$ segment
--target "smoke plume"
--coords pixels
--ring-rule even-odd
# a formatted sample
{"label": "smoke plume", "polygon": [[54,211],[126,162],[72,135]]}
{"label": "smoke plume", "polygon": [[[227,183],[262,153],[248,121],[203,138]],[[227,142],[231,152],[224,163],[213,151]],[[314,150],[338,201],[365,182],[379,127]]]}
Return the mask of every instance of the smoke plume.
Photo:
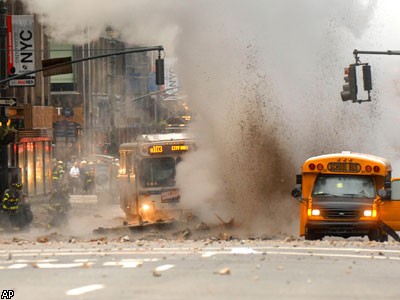
{"label": "smoke plume", "polygon": [[387,77],[400,71],[388,70],[389,64],[382,63],[382,58],[365,58],[373,64],[374,102],[361,105],[341,102],[340,95],[343,82],[343,68],[354,61],[353,49],[381,49],[390,38],[385,33],[397,17],[383,20],[394,1],[383,4],[376,1],[318,1],[314,0],[298,1],[281,0],[257,1],[224,0],[220,1],[136,0],[119,0],[118,4],[101,0],[71,1],[51,0],[25,0],[25,4],[45,24],[47,32],[55,38],[76,43],[82,43],[82,31],[85,27],[93,39],[103,34],[105,26],[110,25],[121,31],[121,40],[138,45],[164,45],[167,56],[178,58],[178,77],[189,104],[195,115],[191,128],[198,142],[198,150],[188,155],[178,170],[178,181],[182,191],[183,203],[192,208],[204,219],[216,220],[214,213],[225,219],[233,217],[251,232],[296,232],[298,203],[290,197],[290,191],[294,185],[294,175],[299,172],[302,162],[310,156],[346,150],[370,153],[397,160],[395,152],[398,148],[394,123],[399,118],[395,112],[399,105],[393,100],[399,97],[398,83]]}

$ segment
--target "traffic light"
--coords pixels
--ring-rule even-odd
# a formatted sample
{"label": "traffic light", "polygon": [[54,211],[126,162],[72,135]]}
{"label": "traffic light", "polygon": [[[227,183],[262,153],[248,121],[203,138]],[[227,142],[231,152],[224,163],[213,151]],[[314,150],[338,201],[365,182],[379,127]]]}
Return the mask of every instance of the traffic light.
{"label": "traffic light", "polygon": [[347,100],[357,101],[357,83],[356,70],[356,66],[352,65],[348,66],[350,67],[345,68],[344,72],[345,74],[345,78],[344,76],[345,83],[343,86],[343,90],[341,94],[342,101],[349,101]]}
{"label": "traffic light", "polygon": [[369,65],[363,65],[363,78],[364,90],[367,91],[371,91],[372,89],[372,81],[371,70],[371,66]]}
{"label": "traffic light", "polygon": [[156,65],[155,63],[156,69],[156,85],[164,85],[164,59],[160,58],[159,58],[157,59],[156,60]]}

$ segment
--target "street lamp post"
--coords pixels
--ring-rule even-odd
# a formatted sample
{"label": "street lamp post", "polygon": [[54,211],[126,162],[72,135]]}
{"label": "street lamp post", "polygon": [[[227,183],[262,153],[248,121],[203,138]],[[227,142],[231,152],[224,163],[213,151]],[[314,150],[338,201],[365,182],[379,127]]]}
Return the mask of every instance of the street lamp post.
{"label": "street lamp post", "polygon": [[[6,33],[7,29],[6,24],[6,14],[7,10],[2,0],[0,0],[0,80],[6,79],[7,70],[6,61]],[[4,137],[0,144],[0,197],[2,197],[4,192],[8,187],[8,147]],[[6,115],[6,110],[5,106],[0,106],[0,119],[1,125],[5,132],[7,126],[8,118]],[[0,93],[1,97],[6,97],[6,83],[0,83]]]}
{"label": "street lamp post", "polygon": [[[109,140],[111,149],[115,149],[116,140],[115,131],[116,127],[115,120],[115,104],[116,82],[115,78],[117,73],[116,70],[116,57],[115,55],[109,56],[110,76],[108,83],[109,104],[110,106],[110,125]],[[111,26],[107,26],[106,31],[107,35],[110,39],[109,40],[109,46],[113,54],[116,49],[116,39],[119,35],[118,31],[113,29]]]}

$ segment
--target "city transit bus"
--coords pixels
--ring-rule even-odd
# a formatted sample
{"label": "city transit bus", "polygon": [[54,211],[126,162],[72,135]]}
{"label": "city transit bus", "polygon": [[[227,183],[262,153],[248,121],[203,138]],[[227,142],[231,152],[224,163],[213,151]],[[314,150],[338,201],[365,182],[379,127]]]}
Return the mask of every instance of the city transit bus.
{"label": "city transit bus", "polygon": [[143,222],[151,222],[181,218],[185,210],[181,207],[180,200],[180,192],[176,185],[175,177],[176,173],[176,167],[186,153],[195,149],[195,142],[193,138],[186,133],[168,133],[164,134],[148,134],[139,136],[135,142],[121,144],[119,148],[119,171],[118,180],[120,195],[120,206],[125,213],[129,222],[136,220],[140,223]]}
{"label": "city transit bus", "polygon": [[303,163],[301,175],[297,175],[296,182],[297,186],[292,192],[292,196],[300,200],[300,236],[305,236],[306,241],[320,239],[326,236],[340,236],[346,238],[352,236],[367,236],[371,240],[384,242],[388,240],[388,233],[393,236],[398,234],[394,232],[400,229],[400,180],[391,178],[391,165],[388,160],[376,156],[345,151],[341,153],[322,155],[310,158]]}

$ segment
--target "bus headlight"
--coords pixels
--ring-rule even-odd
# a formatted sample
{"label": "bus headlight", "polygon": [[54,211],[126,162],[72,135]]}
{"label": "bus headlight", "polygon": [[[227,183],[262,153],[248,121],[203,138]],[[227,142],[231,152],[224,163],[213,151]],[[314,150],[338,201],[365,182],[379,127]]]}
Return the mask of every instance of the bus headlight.
{"label": "bus headlight", "polygon": [[373,209],[371,210],[364,210],[363,215],[366,217],[376,217],[377,215],[377,211]]}
{"label": "bus headlight", "polygon": [[151,208],[152,207],[148,204],[143,204],[142,207],[142,211],[145,212],[149,211]]}
{"label": "bus headlight", "polygon": [[308,209],[308,216],[320,216],[320,210],[318,209]]}

